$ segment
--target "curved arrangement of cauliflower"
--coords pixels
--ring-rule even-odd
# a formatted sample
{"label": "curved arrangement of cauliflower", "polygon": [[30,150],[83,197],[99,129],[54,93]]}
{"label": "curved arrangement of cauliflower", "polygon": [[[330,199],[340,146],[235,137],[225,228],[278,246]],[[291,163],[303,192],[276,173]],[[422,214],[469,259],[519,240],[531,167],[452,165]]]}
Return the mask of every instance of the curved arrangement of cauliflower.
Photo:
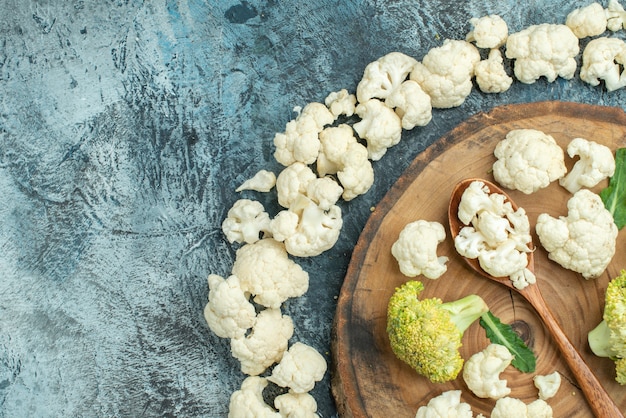
{"label": "curved arrangement of cauliflower", "polygon": [[496,144],[494,154],[497,160],[493,165],[493,175],[495,180],[504,187],[514,190],[518,190],[526,194],[530,194],[548,186],[551,182],[561,178],[567,171],[564,159],[564,151],[551,136],[535,129],[512,129],[505,138]]}
{"label": "curved arrangement of cauliflower", "polygon": [[499,375],[507,368],[513,359],[513,356],[505,346],[498,344],[490,344],[486,348],[479,352],[473,354],[465,363],[463,370],[463,379],[472,393],[481,398],[499,399],[510,394],[511,390],[507,385],[507,380],[501,380]]}
{"label": "curved arrangement of cauliflower", "polygon": [[610,262],[615,252],[618,230],[611,214],[606,208],[598,195],[586,189],[580,189],[567,202],[568,215],[555,218],[548,214],[543,213],[538,216],[535,229],[541,244],[546,249],[549,258],[565,268],[579,273],[586,279],[596,278],[602,274]]}
{"label": "curved arrangement of cauliflower", "polygon": [[437,248],[438,244],[444,241],[446,237],[445,229],[440,223],[423,220],[417,220],[406,225],[400,233],[398,240],[395,241],[391,248],[392,254],[398,262],[400,270],[403,274],[409,277],[415,277],[421,274],[430,279],[438,279],[447,269],[446,263],[448,258],[443,256],[439,257],[437,254]]}

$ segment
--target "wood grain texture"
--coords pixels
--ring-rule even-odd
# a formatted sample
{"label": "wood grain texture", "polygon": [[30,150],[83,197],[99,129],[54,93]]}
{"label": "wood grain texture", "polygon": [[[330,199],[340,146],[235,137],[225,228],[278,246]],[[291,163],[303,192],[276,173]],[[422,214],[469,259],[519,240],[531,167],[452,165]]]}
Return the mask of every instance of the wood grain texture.
{"label": "wood grain texture", "polygon": [[[376,208],[356,245],[339,298],[335,320],[332,346],[333,364],[332,388],[341,416],[350,417],[382,416],[413,417],[417,409],[431,398],[446,390],[463,389],[462,399],[471,404],[474,413],[489,414],[495,402],[471,396],[460,377],[448,384],[432,384],[395,358],[390,349],[385,331],[387,302],[394,289],[408,279],[401,273],[389,249],[405,224],[418,219],[434,220],[447,226],[447,203],[454,185],[466,177],[480,177],[493,181],[490,170],[495,159],[492,152],[495,145],[510,129],[525,128],[539,129],[553,136],[563,148],[574,136],[592,139],[614,148],[626,146],[626,116],[621,109],[561,102],[543,102],[534,104],[508,105],[475,115],[438,140],[415,160]],[[592,414],[574,378],[533,308],[516,293],[483,278],[469,269],[454,250],[451,240],[447,239],[437,251],[450,257],[448,271],[438,280],[421,279],[425,285],[424,297],[436,296],[445,300],[453,300],[470,293],[478,293],[487,301],[493,313],[520,330],[538,357],[537,369],[534,374],[522,374],[510,367],[502,374],[512,389],[511,395],[528,403],[538,397],[532,379],[535,374],[547,374],[557,370],[562,376],[562,384],[557,396],[548,401],[557,416],[584,417]],[[548,260],[545,252],[540,246],[535,253],[535,266],[538,277],[538,286],[560,325],[620,408],[626,411],[626,391],[615,382],[612,361],[592,356],[586,341],[586,333],[601,320],[605,285],[626,263],[626,234],[622,230],[618,237],[616,255],[604,275],[590,282]],[[533,226],[539,213],[547,212],[554,216],[565,214],[569,194],[554,182],[549,187],[531,195],[507,190],[512,198],[526,210]],[[461,351],[464,358],[485,347],[488,342],[478,324],[474,324],[465,334]],[[569,169],[573,162],[566,157]],[[603,181],[596,189],[607,186]]]}

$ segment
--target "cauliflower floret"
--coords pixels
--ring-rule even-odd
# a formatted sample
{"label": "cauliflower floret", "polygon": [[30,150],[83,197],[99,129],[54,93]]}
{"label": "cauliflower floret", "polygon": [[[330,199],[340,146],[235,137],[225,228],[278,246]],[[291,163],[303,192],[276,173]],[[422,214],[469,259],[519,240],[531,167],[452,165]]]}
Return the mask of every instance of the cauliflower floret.
{"label": "cauliflower floret", "polygon": [[571,171],[564,177],[559,180],[560,185],[571,193],[574,193],[583,187],[592,188],[601,181],[614,175],[615,169],[615,159],[610,148],[594,141],[587,140],[583,138],[575,138],[568,145],[567,152],[570,157],[580,156],[580,158],[574,165]]}
{"label": "cauliflower floret", "polygon": [[418,83],[412,80],[407,80],[400,85],[385,101],[386,105],[395,109],[395,111],[401,119],[403,129],[410,130],[417,126],[425,126],[432,120],[432,109],[430,96],[424,92]]}
{"label": "cauliflower floret", "polygon": [[616,0],[609,0],[607,8],[605,11],[607,18],[607,28],[614,32],[626,27],[626,12],[621,4]]}
{"label": "cauliflower floret", "polygon": [[507,380],[501,380],[499,375],[509,366],[514,357],[505,346],[498,344],[490,344],[483,350],[472,355],[465,363],[463,371],[463,378],[469,389],[478,397],[483,398],[499,399],[510,394],[511,390],[507,385]]}
{"label": "cauliflower floret", "polygon": [[626,61],[626,42],[617,38],[612,38],[602,37],[591,40],[584,49],[582,56],[582,64],[580,74],[580,79],[593,86],[600,85],[600,80],[604,80],[607,91],[613,91],[626,86],[626,73],[622,70]]}
{"label": "cauliflower floret", "polygon": [[587,37],[596,36],[601,34],[607,30],[607,15],[602,5],[596,2],[584,7],[575,9],[567,15],[566,24],[579,39]]}
{"label": "cauliflower floret", "polygon": [[243,336],[230,339],[232,356],[240,361],[241,369],[242,373],[253,376],[261,374],[270,366],[280,360],[288,346],[288,341],[293,335],[294,328],[292,319],[287,315],[282,315],[280,309],[265,309],[258,314],[251,331],[247,336]]}
{"label": "cauliflower floret", "polygon": [[289,392],[278,396],[275,398],[274,403],[275,407],[279,410],[280,414],[283,418],[318,418],[317,409],[317,403],[313,397],[308,393],[295,393],[292,389]]}
{"label": "cauliflower floret", "polygon": [[508,75],[504,67],[502,54],[499,49],[494,49],[490,51],[487,59],[483,60],[476,64],[475,69],[475,77],[480,90],[486,93],[501,93],[508,90],[512,84],[513,78]]}
{"label": "cauliflower floret", "polygon": [[558,391],[560,387],[561,382],[561,378],[560,373],[556,371],[552,373],[547,375],[537,375],[533,378],[534,386],[538,389],[539,393],[539,399],[546,400],[555,396]]}
{"label": "cauliflower floret", "polygon": [[301,162],[296,162],[291,164],[281,171],[278,176],[276,182],[276,187],[278,203],[284,208],[288,208],[297,200],[300,195],[306,195],[307,188],[310,182],[316,179],[317,177],[310,167]]}
{"label": "cauliflower floret", "polygon": [[470,405],[464,402],[461,402],[461,390],[449,390],[435,397],[431,398],[426,406],[421,406],[417,411],[415,418],[446,418],[450,417],[459,418],[472,418],[473,416]]}
{"label": "cauliflower floret", "polygon": [[342,124],[336,127],[329,127],[323,130],[320,134],[321,147],[317,163],[317,170],[320,177],[335,173],[343,188],[342,198],[347,201],[365,193],[370,189],[374,181],[374,173],[372,165],[369,159],[366,147],[359,143],[353,134],[352,128],[346,124]]}
{"label": "cauliflower floret", "polygon": [[466,40],[468,42],[474,42],[478,48],[495,49],[505,44],[508,34],[508,24],[498,15],[490,15],[477,18],[473,18],[469,21],[473,28],[467,35]]}
{"label": "cauliflower floret", "polygon": [[268,192],[275,186],[276,180],[276,176],[273,172],[266,170],[260,170],[251,178],[247,180],[239,186],[235,191],[238,192],[245,190],[252,190],[260,192]]}
{"label": "cauliflower floret", "polygon": [[440,223],[423,220],[417,220],[406,225],[400,233],[398,240],[394,242],[391,248],[392,254],[398,262],[400,270],[403,274],[409,277],[415,277],[421,274],[430,279],[438,279],[447,269],[446,263],[448,258],[444,256],[438,257],[436,252],[438,244],[444,241],[446,237],[445,229]]}
{"label": "cauliflower floret", "polygon": [[272,238],[265,238],[253,244],[246,244],[237,250],[231,274],[239,276],[241,287],[244,291],[254,295],[255,302],[269,308],[279,308],[284,301],[291,297],[298,297],[302,295],[308,290],[309,276],[299,265],[289,258],[284,245]]}
{"label": "cauliflower floret", "polygon": [[209,293],[208,294],[208,302],[205,306],[204,311],[204,317],[210,329],[218,336],[222,338],[236,338],[245,335],[246,331],[253,326],[256,318],[256,313],[254,307],[249,301],[249,294],[246,294],[241,287],[239,277],[232,275],[226,279],[218,275],[210,274],[208,278]]}
{"label": "cauliflower floret", "polygon": [[506,43],[506,58],[515,59],[514,72],[517,79],[523,83],[531,84],[543,76],[551,83],[559,76],[565,79],[572,79],[576,70],[577,64],[575,59],[579,52],[579,40],[569,27],[565,25],[547,24],[534,25],[516,33],[510,34]]}
{"label": "cauliflower floret", "polygon": [[343,192],[343,188],[334,180],[330,177],[315,178],[307,184],[306,191],[306,195],[313,201],[323,210],[328,211],[336,204]]}
{"label": "cauliflower floret", "polygon": [[503,186],[514,190],[518,190],[526,194],[530,194],[548,186],[551,182],[563,176],[566,172],[563,149],[556,143],[553,137],[538,130],[532,129],[514,129],[509,132],[504,139],[497,144],[493,152],[497,160],[493,165],[493,174],[496,181]]}
{"label": "cauliflower floret", "polygon": [[281,414],[273,410],[270,406],[266,404],[263,398],[263,390],[268,384],[267,379],[259,376],[248,376],[242,383],[241,388],[233,393],[230,398],[228,418],[281,418]]}
{"label": "cauliflower floret", "polygon": [[286,124],[285,132],[276,134],[273,141],[276,148],[274,155],[275,159],[284,166],[288,166],[296,162],[302,162],[306,164],[311,164],[315,162],[318,154],[320,145],[318,135],[325,126],[334,123],[335,117],[331,112],[324,104],[314,102],[306,105],[297,117]]}
{"label": "cauliflower floret", "polygon": [[316,382],[321,380],[326,372],[327,368],[327,363],[323,356],[314,348],[300,342],[296,342],[285,352],[280,361],[274,368],[271,375],[268,380],[282,387],[287,387],[295,393],[306,393],[313,389]]}
{"label": "cauliflower floret", "polygon": [[407,78],[417,61],[415,59],[400,52],[392,52],[368,64],[365,68],[363,76],[356,89],[356,97],[359,103],[364,103],[373,98],[384,100],[396,90]]}
{"label": "cauliflower floret", "polygon": [[236,242],[240,243],[244,242],[250,244],[256,242],[264,236],[269,236],[270,232],[269,226],[270,220],[269,214],[265,211],[264,207],[260,202],[247,199],[238,199],[227,213],[227,216],[222,223],[222,230],[226,237],[230,243]]}
{"label": "cauliflower floret", "polygon": [[471,92],[475,66],[480,60],[480,54],[477,48],[471,43],[461,40],[454,40],[446,39],[442,46],[431,49],[424,57],[421,63],[417,63],[410,75],[410,79],[416,81],[421,87],[423,91],[431,97],[431,104],[433,108],[449,108],[460,106]]}
{"label": "cauliflower floret", "polygon": [[601,275],[609,264],[615,252],[618,231],[611,214],[605,207],[600,197],[596,194],[587,189],[580,189],[567,202],[568,215],[555,218],[546,213],[540,214],[537,219],[536,231],[542,245],[548,252],[548,257],[565,268],[579,273],[586,279],[592,279]]}
{"label": "cauliflower floret", "polygon": [[371,99],[367,101],[359,103],[356,108],[356,114],[362,119],[353,125],[354,131],[367,142],[368,157],[374,161],[380,160],[389,148],[397,144],[401,140],[402,126],[401,118],[396,114],[394,110],[387,106],[381,101],[377,99]]}
{"label": "cauliflower floret", "polygon": [[494,408],[491,414],[491,418],[553,418],[553,413],[552,409],[544,400],[538,399],[527,405],[522,401],[518,399],[509,397],[505,397],[497,400]]}
{"label": "cauliflower floret", "polygon": [[325,104],[336,119],[341,115],[344,115],[349,117],[353,115],[356,107],[356,95],[348,93],[347,89],[343,89],[336,92],[332,92],[327,96],[325,100]]}

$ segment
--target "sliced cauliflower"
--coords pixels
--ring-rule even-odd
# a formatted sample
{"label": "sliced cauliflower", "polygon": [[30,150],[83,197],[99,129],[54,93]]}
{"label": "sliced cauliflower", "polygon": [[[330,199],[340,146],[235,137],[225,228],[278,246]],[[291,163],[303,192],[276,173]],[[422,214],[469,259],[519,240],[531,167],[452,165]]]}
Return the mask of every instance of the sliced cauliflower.
{"label": "sliced cauliflower", "polygon": [[270,406],[266,404],[263,398],[263,391],[268,384],[267,379],[259,376],[249,376],[243,381],[240,389],[232,393],[230,398],[228,418],[282,418],[280,413],[273,410]]}
{"label": "sliced cauliflower", "polygon": [[373,98],[384,100],[395,92],[408,77],[414,66],[417,61],[413,58],[400,52],[390,52],[377,60],[370,63],[365,67],[363,76],[356,89],[356,97],[359,103],[364,103]]}
{"label": "sliced cauliflower", "polygon": [[497,400],[494,408],[491,413],[491,418],[553,418],[553,413],[552,408],[544,400],[538,399],[526,405],[522,400],[510,397],[505,397]]}
{"label": "sliced cauliflower", "polygon": [[449,108],[460,106],[471,92],[475,66],[480,60],[480,54],[477,48],[472,44],[462,40],[454,40],[446,39],[442,46],[433,48],[425,55],[421,63],[417,63],[410,75],[410,79],[416,81],[421,87],[424,92],[430,96],[432,108]]}
{"label": "sliced cauliflower", "polygon": [[543,76],[551,83],[559,76],[565,79],[570,79],[574,76],[577,66],[576,57],[580,50],[578,38],[567,25],[547,24],[533,25],[519,32],[510,34],[506,43],[506,58],[515,59],[514,72],[517,79],[523,83],[529,84],[533,83]]}
{"label": "sliced cauliflower", "polygon": [[600,197],[596,194],[587,189],[580,189],[567,202],[568,216],[553,217],[545,212],[537,216],[536,231],[542,246],[546,249],[549,258],[565,268],[579,273],[586,279],[596,278],[602,274],[610,262],[615,252],[618,230],[611,214],[605,207]]}
{"label": "sliced cauliflower", "polygon": [[624,28],[626,30],[626,12],[623,7],[618,0],[609,0],[608,3],[607,9],[605,10],[607,18],[607,28],[614,32]]}
{"label": "sliced cauliflower", "polygon": [[342,89],[335,92],[331,92],[325,99],[325,104],[336,119],[340,116],[344,115],[349,117],[353,115],[356,107],[356,97],[354,94],[350,94],[346,89]]}
{"label": "sliced cauliflower", "polygon": [[246,244],[237,250],[231,274],[239,276],[241,287],[244,291],[254,295],[254,302],[269,308],[279,308],[283,302],[289,298],[302,296],[308,289],[310,275],[289,257],[284,245],[272,238],[265,238],[253,244]]}
{"label": "sliced cauliflower", "polygon": [[552,373],[547,375],[538,375],[534,376],[533,381],[535,386],[539,392],[539,398],[545,400],[549,399],[555,396],[558,391],[560,387],[561,381],[561,377],[559,372],[556,371]]}
{"label": "sliced cauliflower", "polygon": [[279,410],[280,414],[283,418],[318,418],[317,409],[317,403],[314,398],[308,393],[297,393],[291,390],[289,392],[278,396],[275,398],[274,403],[275,407]]}
{"label": "sliced cauliflower", "polygon": [[222,230],[229,242],[248,243],[250,244],[256,242],[263,237],[267,237],[270,232],[269,226],[270,218],[264,207],[260,202],[248,199],[240,199],[236,201],[228,212],[226,217],[222,223]]}
{"label": "sliced cauliflower", "polygon": [[445,240],[446,234],[443,225],[437,222],[432,222],[424,220],[417,220],[406,225],[400,233],[399,237],[393,244],[391,248],[392,254],[398,262],[400,270],[403,274],[409,277],[415,277],[421,274],[430,279],[438,279],[447,269],[446,263],[449,258],[437,255],[437,245]]}
{"label": "sliced cauliflower", "polygon": [[613,91],[626,86],[626,73],[623,69],[626,62],[626,42],[617,38],[602,37],[591,40],[584,49],[582,56],[582,64],[580,72],[580,79],[593,86],[598,86],[602,79],[608,92]]}
{"label": "sliced cauliflower", "polygon": [[315,162],[319,151],[319,140],[318,135],[325,126],[334,123],[335,117],[327,107],[321,103],[313,102],[306,105],[301,111],[297,117],[286,124],[285,132],[276,134],[273,141],[276,148],[274,155],[275,159],[284,166],[288,166],[296,162],[301,162],[307,164],[311,164]]}
{"label": "sliced cauliflower", "polygon": [[493,176],[498,183],[507,188],[520,191],[526,194],[530,194],[548,186],[551,182],[563,176],[567,172],[564,160],[564,153],[553,137],[538,130],[532,129],[514,129],[509,132],[504,139],[497,144],[494,150],[494,154],[497,160],[493,165]]}
{"label": "sliced cauliflower", "polygon": [[435,397],[431,398],[426,406],[421,406],[417,411],[415,418],[447,418],[451,417],[458,418],[472,418],[473,414],[470,405],[461,401],[461,390],[448,390]]}
{"label": "sliced cauliflower", "polygon": [[321,147],[317,163],[318,176],[336,175],[343,188],[342,198],[347,201],[365,193],[370,189],[374,181],[374,173],[372,165],[369,159],[366,147],[359,143],[353,134],[352,128],[345,123],[338,126],[325,128],[320,134]]}
{"label": "sliced cauliflower", "polygon": [[239,277],[232,275],[226,279],[218,275],[210,274],[208,277],[208,284],[209,288],[208,301],[204,309],[204,316],[210,329],[218,336],[222,338],[235,338],[244,336],[248,329],[252,327],[256,319],[256,313],[254,307],[249,301],[249,295],[241,287]]}
{"label": "sliced cauliflower", "polygon": [[271,375],[267,379],[282,387],[288,387],[293,393],[306,393],[313,389],[316,382],[321,380],[325,374],[327,369],[327,363],[323,356],[314,348],[300,342],[295,342],[284,354],[281,360],[274,368]]}
{"label": "sliced cauliflower", "polygon": [[389,148],[399,143],[401,139],[402,129],[402,121],[395,111],[377,99],[370,99],[365,102],[358,103],[355,113],[362,119],[353,125],[353,128],[360,137],[366,141],[368,154],[369,158],[374,161],[380,160]]}
{"label": "sliced cauliflower", "polygon": [[583,7],[575,9],[568,14],[566,18],[566,24],[578,38],[583,38],[601,35],[607,28],[607,15],[602,5],[596,2],[595,2]]}
{"label": "sliced cauliflower", "polygon": [[246,190],[252,190],[260,192],[268,192],[275,186],[276,180],[276,176],[273,172],[266,170],[259,170],[253,177],[247,180],[239,186],[236,190],[236,192],[240,192]]}
{"label": "sliced cauliflower", "polygon": [[481,91],[488,93],[501,93],[508,90],[512,84],[513,78],[508,75],[504,67],[502,54],[499,49],[494,49],[489,52],[488,58],[477,63],[475,67],[475,73],[476,81]]}
{"label": "sliced cauliflower", "polygon": [[493,14],[493,15],[484,16],[479,18],[472,18],[469,22],[472,26],[472,30],[467,34],[466,39],[467,42],[474,42],[478,48],[495,49],[500,47],[505,44],[508,36],[508,24],[498,15]]}
{"label": "sliced cauliflower", "polygon": [[583,138],[574,138],[568,145],[567,152],[570,157],[580,156],[574,165],[571,171],[564,177],[559,180],[560,185],[571,193],[574,193],[583,187],[591,188],[595,186],[601,181],[614,175],[615,169],[615,160],[612,150],[606,146]]}
{"label": "sliced cauliflower", "polygon": [[283,315],[279,309],[265,309],[258,314],[250,333],[230,340],[231,346],[231,352],[234,357],[239,360],[242,373],[249,375],[258,375],[263,373],[267,368],[281,359],[288,346],[288,342],[293,334],[294,328],[292,319],[287,315]]}
{"label": "sliced cauliflower", "polygon": [[500,379],[500,375],[509,365],[514,357],[505,346],[492,343],[483,350],[472,355],[465,363],[463,371],[463,378],[469,389],[478,397],[483,398],[499,399],[510,394],[511,390],[507,385],[507,380]]}

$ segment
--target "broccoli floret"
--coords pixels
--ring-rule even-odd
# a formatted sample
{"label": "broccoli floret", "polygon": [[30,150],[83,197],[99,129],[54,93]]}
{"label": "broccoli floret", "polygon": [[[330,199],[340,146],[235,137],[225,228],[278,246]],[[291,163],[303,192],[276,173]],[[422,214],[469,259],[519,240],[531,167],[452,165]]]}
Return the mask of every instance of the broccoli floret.
{"label": "broccoli floret", "polygon": [[626,384],[626,336],[626,270],[621,270],[620,275],[614,278],[608,283],[605,295],[605,303],[603,319],[595,328],[588,333],[588,339],[590,347],[594,354],[599,357],[607,357],[615,361],[617,375],[616,380],[622,385]]}
{"label": "broccoli floret", "polygon": [[424,288],[422,282],[413,280],[407,282],[397,289],[390,299],[388,306],[387,321],[387,330],[392,350],[396,356],[432,382],[439,383],[455,379],[464,365],[459,350],[464,331],[483,314],[488,311],[488,306],[479,295],[469,295],[458,300],[444,303],[438,298],[418,299]]}

